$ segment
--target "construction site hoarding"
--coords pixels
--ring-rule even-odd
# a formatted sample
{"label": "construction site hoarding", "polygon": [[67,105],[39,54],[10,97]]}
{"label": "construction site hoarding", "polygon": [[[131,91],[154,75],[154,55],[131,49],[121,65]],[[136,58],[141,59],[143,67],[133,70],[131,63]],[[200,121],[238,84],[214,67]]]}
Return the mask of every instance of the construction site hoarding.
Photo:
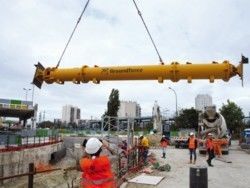
{"label": "construction site hoarding", "polygon": [[13,99],[1,99],[0,97],[0,108],[16,109],[25,109],[25,110],[29,109],[33,109],[33,102],[31,101],[25,101]]}

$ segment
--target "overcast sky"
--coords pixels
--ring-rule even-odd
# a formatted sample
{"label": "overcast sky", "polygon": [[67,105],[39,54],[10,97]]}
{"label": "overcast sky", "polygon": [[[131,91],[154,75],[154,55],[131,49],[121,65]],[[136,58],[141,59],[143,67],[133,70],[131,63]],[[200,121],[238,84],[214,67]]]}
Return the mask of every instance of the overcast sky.
{"label": "overcast sky", "polygon": [[[192,62],[197,63],[228,60],[236,65],[240,60],[241,53],[248,57],[250,53],[250,0],[244,0],[138,0],[138,4],[158,47],[164,61],[167,65],[170,61]],[[0,0],[0,98],[19,99],[25,99],[23,88],[32,88],[31,83],[35,69],[34,65],[39,61],[46,67],[55,66],[69,36],[84,5],[87,0]],[[170,110],[169,115],[175,112],[175,99],[174,94],[168,87],[175,89],[178,96],[178,109],[194,107],[196,94],[211,94],[213,102],[218,108],[229,99],[241,106],[246,116],[250,111],[250,65],[246,65],[245,70],[245,81],[243,89],[239,77],[234,77],[228,82],[217,80],[212,84],[205,80],[194,80],[192,84],[182,81],[175,83],[167,81],[160,85],[157,81],[122,81],[102,82],[98,86],[92,83],[77,85],[70,83],[63,85],[54,84],[50,85],[44,84],[41,90],[35,89],[34,101],[39,104],[39,111],[46,111],[46,119],[61,118],[62,106],[68,104],[76,105],[81,108],[83,119],[100,117],[105,112],[107,99],[113,87],[120,91],[120,99],[138,102],[142,108],[142,115],[150,115],[155,100],[157,100],[161,108]],[[159,64],[158,59],[134,6],[132,0],[92,0],[73,38],[62,62],[60,67],[79,67],[83,65],[96,66]],[[31,91],[27,98],[31,101]]]}

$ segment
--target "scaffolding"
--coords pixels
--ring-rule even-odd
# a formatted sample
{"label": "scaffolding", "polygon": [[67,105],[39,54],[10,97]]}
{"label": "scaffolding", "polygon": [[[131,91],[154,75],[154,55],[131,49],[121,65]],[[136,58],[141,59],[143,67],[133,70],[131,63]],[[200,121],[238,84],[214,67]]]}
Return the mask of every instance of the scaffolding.
{"label": "scaffolding", "polygon": [[135,120],[132,118],[121,118],[106,116],[105,115],[102,119],[101,130],[102,138],[106,140],[109,144],[109,147],[113,148],[115,150],[116,156],[116,175],[118,180],[122,181],[123,179],[128,173],[137,171],[138,170],[143,166],[141,162],[140,151],[138,147],[138,137],[136,137],[134,132]]}

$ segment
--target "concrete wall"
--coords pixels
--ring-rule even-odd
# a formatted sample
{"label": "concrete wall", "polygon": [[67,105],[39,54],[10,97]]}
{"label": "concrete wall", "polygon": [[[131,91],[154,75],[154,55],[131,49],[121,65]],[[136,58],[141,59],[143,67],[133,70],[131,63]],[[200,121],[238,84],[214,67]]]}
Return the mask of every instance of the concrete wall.
{"label": "concrete wall", "polygon": [[23,151],[6,152],[0,153],[0,177],[4,177],[28,172],[28,169],[29,163],[33,163],[38,164],[38,163],[49,164],[49,161],[52,153],[62,148],[62,143],[56,143],[58,144],[54,144],[35,148],[27,149],[21,150]]}

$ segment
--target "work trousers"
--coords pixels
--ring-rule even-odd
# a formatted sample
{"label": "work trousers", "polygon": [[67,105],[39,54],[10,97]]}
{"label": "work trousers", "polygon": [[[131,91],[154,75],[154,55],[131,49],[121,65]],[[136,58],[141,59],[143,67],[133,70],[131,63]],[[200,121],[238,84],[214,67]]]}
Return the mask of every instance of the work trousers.
{"label": "work trousers", "polygon": [[192,156],[194,155],[194,159],[195,161],[197,157],[196,154],[196,149],[194,148],[195,149],[190,149],[189,147],[190,155],[190,160],[192,160]]}
{"label": "work trousers", "polygon": [[166,154],[166,147],[162,147],[162,152]]}
{"label": "work trousers", "polygon": [[143,152],[143,161],[145,165],[147,162],[148,153],[148,149],[145,148]]}
{"label": "work trousers", "polygon": [[211,166],[211,162],[214,157],[215,157],[214,152],[214,150],[212,149],[207,149],[208,155],[208,161],[207,159],[209,165],[210,164]]}

